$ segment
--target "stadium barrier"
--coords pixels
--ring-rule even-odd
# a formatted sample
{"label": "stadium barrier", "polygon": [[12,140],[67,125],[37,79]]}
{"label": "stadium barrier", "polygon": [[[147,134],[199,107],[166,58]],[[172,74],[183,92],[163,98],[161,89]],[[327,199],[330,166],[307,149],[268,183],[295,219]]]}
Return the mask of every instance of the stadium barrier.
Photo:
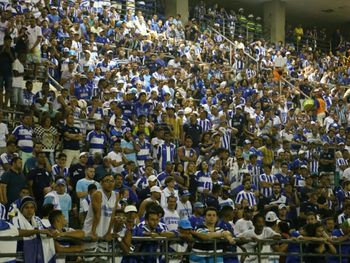
{"label": "stadium barrier", "polygon": [[[254,262],[259,262],[272,256],[278,259],[278,256],[287,257],[293,257],[293,262],[304,262],[305,257],[318,257],[331,258],[339,262],[343,262],[343,260],[350,259],[350,254],[346,253],[329,254],[329,253],[322,254],[310,253],[308,250],[307,245],[314,244],[321,244],[323,241],[308,241],[294,238],[292,239],[273,239],[251,240],[245,239],[244,242],[248,243],[256,243],[256,248],[254,252],[234,252],[230,251],[218,252],[217,245],[220,243],[228,243],[224,240],[220,240],[200,241],[204,243],[213,243],[215,249],[211,252],[195,253],[197,255],[212,257],[214,262],[217,262],[218,257],[253,256],[258,260]],[[110,262],[114,263],[118,257],[129,256],[135,257],[148,256],[155,256],[161,258],[166,262],[168,262],[172,259],[180,258],[183,256],[195,255],[192,251],[180,252],[174,252],[169,250],[170,245],[175,244],[182,239],[176,238],[171,238],[159,237],[155,238],[145,237],[133,237],[133,243],[136,247],[130,253],[126,254],[121,253],[119,249],[117,249],[117,242],[114,240],[110,241],[109,251],[101,252],[60,253],[55,254],[57,258],[70,257],[99,257],[108,258],[108,260],[104,260],[98,259],[98,262]],[[279,244],[299,245],[297,247],[293,246],[293,252],[263,252],[263,247],[267,245]],[[148,242],[159,242],[159,248],[156,252],[148,251],[147,252],[139,251],[138,246]],[[67,241],[78,241],[87,243],[94,242],[91,238],[87,237],[83,239],[65,238],[59,237],[54,240]],[[20,237],[3,237],[0,237],[0,245],[4,247],[7,241],[18,241],[23,239]],[[338,251],[342,251],[342,246],[350,246],[350,242],[342,242],[332,241],[332,244],[336,246]],[[13,253],[0,253],[0,258],[22,256],[21,252]],[[67,260],[65,262],[77,262]],[[236,239],[236,241],[242,241],[241,239]],[[107,242],[102,240],[101,240],[98,242]]]}

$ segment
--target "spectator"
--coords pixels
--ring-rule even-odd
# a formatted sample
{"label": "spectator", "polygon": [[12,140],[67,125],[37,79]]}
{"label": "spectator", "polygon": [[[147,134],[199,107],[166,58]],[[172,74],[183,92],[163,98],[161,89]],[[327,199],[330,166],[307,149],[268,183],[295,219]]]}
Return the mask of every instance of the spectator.
{"label": "spectator", "polygon": [[12,160],[10,169],[2,175],[1,180],[1,203],[5,204],[8,206],[14,202],[15,200],[19,198],[19,194],[22,188],[26,185],[26,181],[22,171],[22,159],[19,157],[14,157]]}
{"label": "spectator", "polygon": [[79,128],[74,126],[74,116],[70,113],[66,118],[66,124],[63,128],[62,130],[63,142],[63,153],[65,153],[67,157],[66,164],[68,168],[73,162],[73,164],[77,162],[78,162],[80,153],[80,147],[79,142],[83,140],[83,136],[81,133]]}
{"label": "spectator", "polygon": [[[116,205],[116,194],[113,190],[115,181],[112,175],[106,175],[101,181],[101,189],[97,190],[92,196],[90,206],[84,222],[83,230],[85,234],[91,236],[95,241],[99,238],[105,238],[107,241],[112,239],[111,234],[113,220],[111,220],[114,215],[114,209]],[[99,251],[108,251],[108,247],[106,243],[99,243],[97,247],[93,242],[86,250]]]}
{"label": "spectator", "polygon": [[[0,63],[1,67],[0,70],[0,74],[1,88],[2,92],[0,92],[0,108],[7,107],[12,89],[13,74],[12,71],[12,64],[15,60],[15,54],[13,49],[11,46],[12,41],[12,37],[9,35],[5,35],[3,39],[3,42],[1,48],[0,59]],[[3,92],[5,88],[5,98],[3,98]]]}

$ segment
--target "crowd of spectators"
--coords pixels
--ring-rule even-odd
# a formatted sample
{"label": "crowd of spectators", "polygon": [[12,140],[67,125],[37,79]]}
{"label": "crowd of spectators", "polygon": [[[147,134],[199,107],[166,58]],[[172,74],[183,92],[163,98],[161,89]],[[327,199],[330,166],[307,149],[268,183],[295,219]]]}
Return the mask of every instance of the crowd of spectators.
{"label": "crowd of spectators", "polygon": [[[193,251],[189,257],[174,257],[172,262],[212,262],[212,257],[203,255],[215,248],[202,240],[223,239],[227,242],[217,246],[217,252],[255,252],[257,247],[256,239],[283,239],[317,241],[322,243],[308,244],[303,248],[320,256],[303,258],[305,262],[340,262],[338,257],[323,254],[350,253],[350,245],[343,245],[340,250],[336,242],[348,241],[350,233],[350,169],[349,164],[350,134],[349,93],[345,87],[350,81],[347,49],[327,52],[306,45],[297,48],[293,45],[280,43],[271,44],[256,35],[232,39],[234,47],[220,35],[200,26],[200,17],[191,18],[185,25],[179,16],[161,19],[155,14],[146,19],[142,11],[106,1],[69,1],[53,2],[24,0],[2,3],[0,26],[0,105],[4,110],[0,115],[1,176],[0,181],[1,235],[19,235],[25,238],[17,246],[17,251],[24,251],[24,262],[52,262],[56,252],[105,251],[111,249],[105,242],[83,244],[55,241],[45,236],[82,238],[89,237],[94,241],[115,239],[120,256],[117,260],[124,262],[157,262],[165,259],[160,256],[133,256],[132,251],[157,252],[160,248],[157,242],[136,243],[131,236],[178,237],[183,241],[171,244],[169,249],[179,252]],[[44,81],[40,91],[33,93],[33,81],[41,65],[46,65],[48,72],[62,87],[56,90],[51,88],[52,80]],[[8,106],[23,111],[19,124],[11,130],[3,119]],[[277,243],[263,246],[263,252],[300,252],[297,244]],[[257,256],[218,256],[218,262],[258,262]],[[265,262],[301,262],[299,256],[264,256],[259,259]],[[16,243],[3,242],[0,251],[16,250]]]}

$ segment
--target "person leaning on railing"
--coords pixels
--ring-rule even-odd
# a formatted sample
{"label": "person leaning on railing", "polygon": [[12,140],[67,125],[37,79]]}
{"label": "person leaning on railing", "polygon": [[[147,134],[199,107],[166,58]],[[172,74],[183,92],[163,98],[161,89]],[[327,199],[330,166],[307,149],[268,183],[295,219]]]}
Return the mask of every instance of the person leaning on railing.
{"label": "person leaning on railing", "polygon": [[[75,240],[71,242],[67,242],[66,240],[56,240],[54,241],[56,253],[65,253],[80,252],[84,251],[84,248],[79,240],[85,236],[85,233],[81,230],[77,230],[70,228],[65,227],[67,222],[61,210],[53,210],[49,215],[49,219],[53,233],[54,237],[66,237],[75,238]],[[58,258],[55,263],[64,263],[66,259],[62,258]]]}
{"label": "person leaning on railing", "polygon": [[[222,228],[217,225],[218,219],[218,214],[216,209],[212,207],[208,207],[205,211],[204,215],[205,219],[203,224],[197,226],[196,230],[191,233],[198,238],[195,242],[192,250],[193,254],[190,255],[190,263],[203,262],[207,262],[207,260],[213,260],[212,252],[218,253],[222,253],[223,249],[222,244],[218,243],[215,250],[215,243],[205,243],[200,241],[202,240],[223,239],[227,240],[231,244],[235,244],[232,234],[228,231],[223,230]],[[223,258],[222,255],[215,258],[217,263],[223,262]]]}

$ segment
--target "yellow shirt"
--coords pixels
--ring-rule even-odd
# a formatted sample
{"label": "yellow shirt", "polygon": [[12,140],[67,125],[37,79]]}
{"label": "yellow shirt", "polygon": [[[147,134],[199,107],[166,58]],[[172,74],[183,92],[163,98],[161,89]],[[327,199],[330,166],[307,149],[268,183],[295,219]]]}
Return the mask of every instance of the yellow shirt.
{"label": "yellow shirt", "polygon": [[273,150],[266,148],[266,146],[264,146],[258,149],[263,153],[263,160],[262,160],[264,165],[267,164],[272,164],[274,159],[274,154]]}

